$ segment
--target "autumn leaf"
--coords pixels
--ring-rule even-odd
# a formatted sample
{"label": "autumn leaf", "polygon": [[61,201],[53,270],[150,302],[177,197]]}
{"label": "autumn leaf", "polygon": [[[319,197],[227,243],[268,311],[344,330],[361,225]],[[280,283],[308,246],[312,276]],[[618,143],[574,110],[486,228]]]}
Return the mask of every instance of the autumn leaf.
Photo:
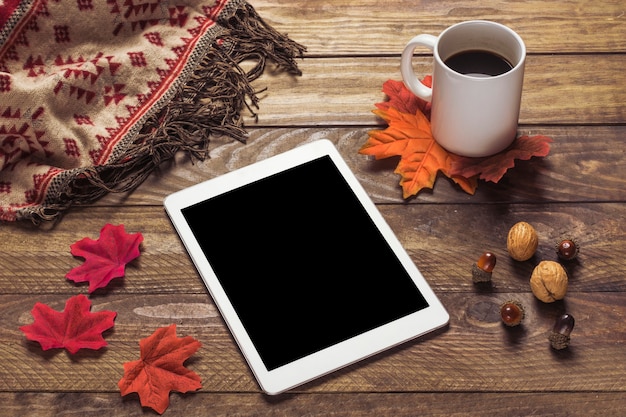
{"label": "autumn leaf", "polygon": [[[405,199],[420,192],[423,188],[432,188],[439,171],[456,183],[467,193],[474,194],[479,178],[487,181],[498,182],[507,171],[514,166],[516,159],[524,160],[536,156],[548,156],[552,139],[542,135],[530,137],[526,136],[518,137],[510,147],[495,155],[483,158],[462,157],[447,151],[436,143],[432,135],[429,118],[431,107],[429,103],[417,97],[400,81],[388,80],[383,85],[383,91],[387,95],[388,101],[374,104],[378,108],[372,112],[388,122],[386,130],[370,131],[368,141],[360,148],[359,153],[374,156],[378,159],[400,155],[400,160],[394,172],[401,176],[400,183],[403,189],[403,195]],[[432,86],[432,76],[427,76],[421,81],[428,86]]]}
{"label": "autumn leaf", "polygon": [[551,138],[543,135],[535,136],[520,136],[505,150],[492,156],[480,158],[474,158],[452,155],[451,167],[450,174],[464,177],[479,176],[480,179],[496,183],[504,176],[508,169],[514,167],[516,159],[523,160],[527,160],[534,156],[544,157],[548,155],[550,148]]}
{"label": "autumn leaf", "polygon": [[151,408],[160,414],[166,410],[169,404],[169,395],[171,390],[184,393],[201,389],[201,379],[196,373],[184,367],[183,363],[201,347],[201,343],[190,336],[180,338],[176,337],[176,325],[172,324],[168,327],[159,328],[150,336],[140,341],[140,360],[124,363],[124,374],[118,385],[122,396],[135,392],[139,395],[142,406]]}
{"label": "autumn leaf", "polygon": [[400,184],[403,189],[403,197],[407,198],[425,188],[432,188],[439,171],[459,184],[467,193],[473,194],[476,187],[475,179],[450,174],[450,160],[449,153],[434,140],[428,119],[418,108],[414,114],[403,113],[392,107],[385,110],[381,109],[374,110],[375,114],[384,119],[389,125],[386,129],[369,132],[369,139],[358,152],[362,154],[375,156],[376,160],[400,155],[400,160],[394,172],[401,176]]}
{"label": "autumn leaf", "polygon": [[[389,99],[387,101],[374,104],[379,109],[386,110],[392,107],[400,112],[410,114],[415,114],[418,110],[422,113],[429,119],[430,117],[431,103],[424,100],[418,97],[409,90],[406,87],[402,81],[388,80],[383,85],[383,91]],[[421,82],[428,87],[432,87],[432,76],[428,75]]]}
{"label": "autumn leaf", "polygon": [[89,282],[89,293],[106,286],[112,279],[125,276],[125,265],[140,255],[139,246],[143,239],[142,233],[127,234],[123,225],[115,226],[107,223],[101,230],[99,240],[85,238],[71,245],[71,253],[75,256],[85,258],[85,263],[73,269],[65,277],[75,282]]}
{"label": "autumn leaf", "polygon": [[81,294],[68,299],[63,312],[59,312],[42,303],[36,303],[31,313],[34,318],[34,323],[20,327],[21,331],[25,333],[28,340],[39,342],[43,350],[58,348],[64,348],[74,355],[82,348],[97,350],[107,345],[102,336],[103,332],[113,327],[116,313],[110,311],[90,312],[91,304],[87,297]]}

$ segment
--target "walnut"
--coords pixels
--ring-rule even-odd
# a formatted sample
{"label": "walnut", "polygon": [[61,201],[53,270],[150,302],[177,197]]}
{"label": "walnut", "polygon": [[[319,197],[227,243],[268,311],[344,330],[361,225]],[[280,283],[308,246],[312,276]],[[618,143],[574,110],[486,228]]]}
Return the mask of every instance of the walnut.
{"label": "walnut", "polygon": [[533,226],[526,222],[517,222],[509,231],[507,241],[507,250],[512,258],[518,261],[525,261],[529,259],[534,255],[538,245],[538,236]]}
{"label": "walnut", "polygon": [[530,286],[533,293],[539,300],[548,303],[563,299],[566,293],[568,285],[568,278],[567,273],[561,264],[557,262],[544,260],[539,263],[533,270],[530,280]]}

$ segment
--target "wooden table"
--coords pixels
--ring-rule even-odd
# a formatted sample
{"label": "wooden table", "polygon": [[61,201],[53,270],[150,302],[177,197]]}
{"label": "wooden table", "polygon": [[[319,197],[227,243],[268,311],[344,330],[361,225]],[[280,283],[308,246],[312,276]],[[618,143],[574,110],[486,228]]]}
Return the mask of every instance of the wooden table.
{"label": "wooden table", "polygon": [[[3,415],[46,416],[133,416],[154,413],[142,409],[136,397],[121,398],[116,384],[123,374],[122,363],[139,358],[138,341],[159,328],[176,322],[179,336],[191,335],[204,345],[186,365],[202,377],[203,389],[188,395],[173,394],[166,415],[203,416],[239,415],[278,416],[321,415],[423,416],[428,415],[544,415],[616,416],[626,414],[626,144],[626,7],[616,1],[449,1],[251,0],[251,4],[273,26],[309,48],[300,65],[303,77],[266,74],[254,84],[263,89],[258,122],[248,117],[249,144],[215,138],[210,160],[193,165],[183,156],[156,173],[131,195],[110,195],[92,206],[71,210],[58,225],[36,228],[27,223],[0,226],[0,304],[2,323],[0,338],[0,401]],[[448,329],[402,346],[278,397],[263,396],[223,323],[164,212],[161,201],[167,194],[317,138],[328,138],[335,143],[452,316]],[[397,160],[374,161],[356,153],[372,130],[386,127],[371,111],[384,97],[380,87],[388,79],[399,80],[399,56],[405,42],[420,32],[436,34],[453,23],[476,18],[495,20],[514,28],[525,40],[528,52],[519,134],[545,134],[555,139],[549,156],[518,163],[499,184],[481,182],[472,197],[441,176],[433,189],[404,202],[393,170]],[[61,310],[69,297],[88,290],[64,279],[65,273],[82,262],[69,254],[69,245],[85,237],[96,238],[104,223],[124,224],[129,232],[142,232],[145,238],[140,258],[128,267],[125,278],[114,281],[107,291],[91,297],[95,309],[118,311],[115,328],[105,334],[109,347],[72,356],[63,351],[42,351],[36,343],[28,342],[18,328],[32,320],[30,311],[37,300]],[[553,244],[564,235],[574,237],[582,247],[577,261],[568,265],[570,284],[565,301],[549,304],[535,300],[527,281],[536,262],[555,258]],[[508,227],[521,220],[534,224],[540,240],[537,256],[528,262],[511,261],[505,250]],[[577,319],[570,347],[560,352],[550,348],[547,336],[556,316],[567,311]],[[492,250],[499,256],[491,290],[480,289],[471,282],[470,269],[483,250]],[[526,305],[526,317],[521,327],[508,329],[499,322],[498,305],[511,298]],[[415,57],[416,69],[428,74],[431,60],[426,54]]]}

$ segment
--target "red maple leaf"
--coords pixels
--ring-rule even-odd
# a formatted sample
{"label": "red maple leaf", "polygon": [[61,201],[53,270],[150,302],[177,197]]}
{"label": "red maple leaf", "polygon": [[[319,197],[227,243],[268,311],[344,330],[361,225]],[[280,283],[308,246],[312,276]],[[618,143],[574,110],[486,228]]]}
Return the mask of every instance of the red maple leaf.
{"label": "red maple leaf", "polygon": [[63,312],[59,312],[42,303],[36,303],[31,313],[35,320],[32,324],[19,327],[25,334],[28,340],[39,342],[43,350],[58,348],[64,348],[74,355],[81,348],[96,350],[108,345],[102,336],[103,332],[113,327],[115,318],[117,313],[109,311],[90,313],[91,303],[83,294],[68,299]]}
{"label": "red maple leaf", "polygon": [[[430,120],[431,103],[424,100],[418,97],[409,90],[406,87],[402,81],[388,80],[383,85],[383,92],[388,96],[388,101],[374,104],[379,109],[386,110],[392,107],[400,112],[410,114],[415,114],[418,110]],[[432,76],[428,75],[422,81],[426,86],[431,87],[432,85]]]}
{"label": "red maple leaf", "polygon": [[130,234],[126,233],[123,225],[115,226],[108,224],[101,229],[99,240],[93,240],[89,238],[85,238],[71,245],[71,252],[74,256],[83,257],[86,261],[81,265],[73,269],[65,277],[75,282],[89,282],[89,293],[99,288],[105,287],[112,279],[125,276],[125,265],[140,255],[139,246],[143,240],[142,233]]}
{"label": "red maple leaf", "polygon": [[169,397],[170,391],[177,391],[183,393],[197,390],[201,388],[201,379],[196,373],[184,367],[183,362],[201,347],[201,343],[190,336],[180,338],[176,337],[176,325],[172,324],[168,327],[159,328],[150,336],[140,341],[140,360],[124,363],[124,375],[118,383],[122,397],[133,392],[138,393],[142,406],[151,408],[161,415],[169,405]]}
{"label": "red maple leaf", "polygon": [[551,138],[543,135],[537,135],[535,136],[520,136],[505,150],[497,154],[488,157],[476,158],[464,157],[451,154],[450,174],[465,177],[470,177],[478,175],[480,179],[496,183],[504,176],[508,169],[514,167],[516,159],[523,160],[527,160],[534,156],[547,156],[550,150]]}

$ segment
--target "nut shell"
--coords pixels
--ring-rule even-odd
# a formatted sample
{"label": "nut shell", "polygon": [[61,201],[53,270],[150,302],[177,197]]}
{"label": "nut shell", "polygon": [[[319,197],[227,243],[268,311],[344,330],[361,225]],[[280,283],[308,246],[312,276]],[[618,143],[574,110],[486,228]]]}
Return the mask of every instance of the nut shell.
{"label": "nut shell", "polygon": [[507,249],[510,255],[514,260],[521,261],[525,261],[531,258],[536,252],[538,245],[538,236],[533,226],[526,222],[518,222],[510,228],[507,238]]}
{"label": "nut shell", "polygon": [[568,278],[567,273],[561,264],[557,262],[544,260],[539,263],[533,270],[530,280],[530,286],[533,293],[539,300],[548,303],[563,299],[567,291],[568,283]]}

